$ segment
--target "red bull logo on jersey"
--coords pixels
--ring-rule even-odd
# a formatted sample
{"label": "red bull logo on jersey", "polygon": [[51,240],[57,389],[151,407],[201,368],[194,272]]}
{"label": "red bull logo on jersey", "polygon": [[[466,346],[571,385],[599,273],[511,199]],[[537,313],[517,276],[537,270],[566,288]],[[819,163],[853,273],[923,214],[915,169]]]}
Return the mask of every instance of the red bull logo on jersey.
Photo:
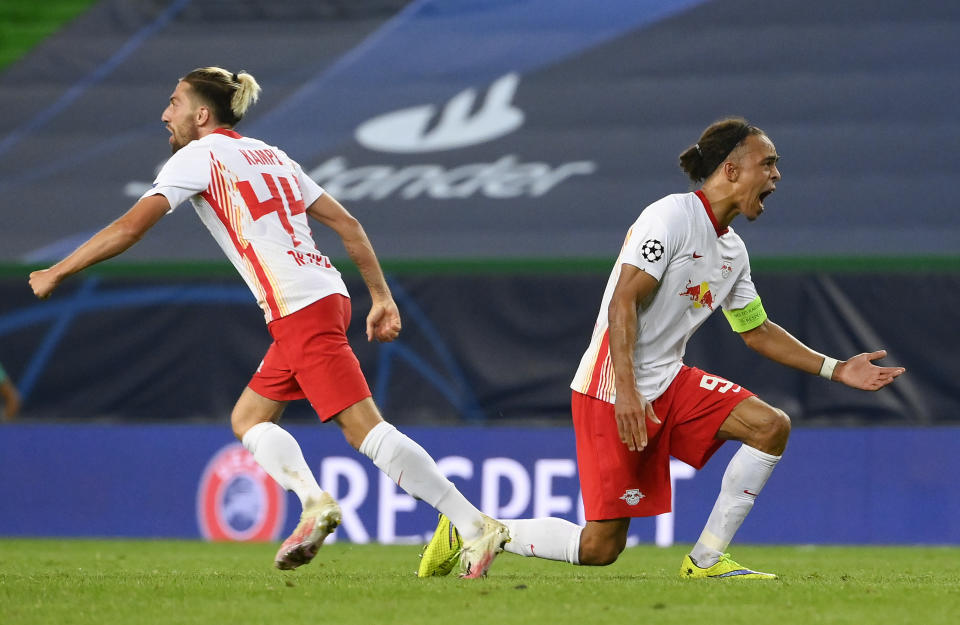
{"label": "red bull logo on jersey", "polygon": [[282,488],[257,465],[251,454],[240,443],[232,443],[220,449],[208,463],[201,478],[197,495],[197,514],[199,529],[205,539],[216,541],[272,541],[278,538],[286,519],[286,495]]}
{"label": "red bull logo on jersey", "polygon": [[693,286],[692,281],[688,280],[686,289],[680,293],[680,295],[689,297],[692,302],[694,308],[698,308],[705,307],[712,311],[713,310],[714,300],[709,283],[705,281]]}

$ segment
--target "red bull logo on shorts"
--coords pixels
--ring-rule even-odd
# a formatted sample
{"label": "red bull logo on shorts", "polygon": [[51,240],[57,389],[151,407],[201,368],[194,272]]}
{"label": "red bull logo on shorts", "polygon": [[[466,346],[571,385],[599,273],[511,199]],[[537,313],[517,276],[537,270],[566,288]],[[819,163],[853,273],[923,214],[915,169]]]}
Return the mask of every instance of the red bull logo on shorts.
{"label": "red bull logo on shorts", "polygon": [[689,297],[693,303],[693,308],[698,308],[705,307],[712,311],[714,303],[713,296],[711,292],[709,283],[705,281],[693,286],[692,281],[688,280],[686,289],[678,295]]}
{"label": "red bull logo on shorts", "polygon": [[218,451],[208,463],[199,484],[197,495],[197,515],[200,532],[205,539],[215,541],[272,541],[278,538],[286,519],[286,495],[282,488],[257,465],[251,454],[239,443],[231,443]]}

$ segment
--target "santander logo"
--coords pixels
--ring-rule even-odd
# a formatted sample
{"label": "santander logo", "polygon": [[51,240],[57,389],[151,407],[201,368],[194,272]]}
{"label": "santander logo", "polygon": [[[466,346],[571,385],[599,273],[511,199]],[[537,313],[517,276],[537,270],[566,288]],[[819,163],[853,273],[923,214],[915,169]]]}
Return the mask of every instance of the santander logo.
{"label": "santander logo", "polygon": [[369,120],[358,127],[355,132],[355,139],[365,147],[383,152],[406,153],[432,152],[460,148],[492,140],[514,131],[522,125],[525,117],[523,111],[511,104],[519,82],[519,74],[510,72],[491,84],[481,105],[476,108],[477,90],[473,88],[466,89],[457,94],[446,103],[435,126],[429,129],[430,122],[437,114],[438,107],[433,104],[425,104],[384,114]]}
{"label": "santander logo", "polygon": [[[425,163],[352,163],[343,155],[330,155],[312,167],[304,167],[308,175],[334,197],[342,201],[416,200],[423,198],[438,200],[460,200],[478,196],[493,200],[542,197],[570,179],[591,176],[599,167],[593,160],[574,160],[552,163],[542,160],[524,161],[518,154],[507,152],[481,162],[458,162],[455,154],[424,156]],[[365,148],[382,153],[399,154],[434,154],[484,143],[504,136],[521,128],[528,116],[512,103],[520,82],[520,73],[510,72],[498,78],[485,89],[469,88],[461,91],[443,104],[425,104],[384,113],[362,123],[353,130],[356,141]],[[150,185],[144,182],[129,182],[124,190],[128,196],[139,197]]]}

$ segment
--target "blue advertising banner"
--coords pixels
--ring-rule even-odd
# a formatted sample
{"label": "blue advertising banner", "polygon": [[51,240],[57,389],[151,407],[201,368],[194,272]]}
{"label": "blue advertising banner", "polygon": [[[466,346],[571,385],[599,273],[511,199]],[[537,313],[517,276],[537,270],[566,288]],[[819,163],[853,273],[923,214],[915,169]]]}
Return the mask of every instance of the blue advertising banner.
{"label": "blue advertising banner", "polygon": [[[15,424],[0,428],[0,536],[204,538],[210,540],[279,540],[294,528],[300,503],[266,476],[224,427],[186,425],[100,426]],[[960,495],[952,479],[960,470],[960,431],[956,428],[849,428],[795,430],[787,452],[736,539],[744,543],[960,544]],[[403,431],[422,444],[467,497],[490,515],[506,518],[556,516],[583,524],[572,430],[568,428],[407,427]],[[367,459],[348,447],[335,427],[291,426],[322,486],[339,498],[344,521],[332,539],[355,542],[420,543],[432,533],[436,512],[402,492]],[[723,471],[737,444],[729,443],[699,472],[675,460],[673,468],[675,512],[633,522],[629,544],[695,542],[715,499]]]}

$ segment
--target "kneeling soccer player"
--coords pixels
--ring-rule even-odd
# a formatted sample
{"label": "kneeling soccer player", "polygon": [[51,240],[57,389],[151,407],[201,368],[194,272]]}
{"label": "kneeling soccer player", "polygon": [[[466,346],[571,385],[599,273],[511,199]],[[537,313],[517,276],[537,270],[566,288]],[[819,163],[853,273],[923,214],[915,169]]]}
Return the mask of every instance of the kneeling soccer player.
{"label": "kneeling soccer player", "polygon": [[[728,118],[708,126],[697,143],[680,154],[680,166],[694,183],[703,183],[695,192],[670,195],[646,207],[629,230],[606,287],[592,339],[573,380],[572,411],[587,526],[580,527],[561,519],[504,520],[512,536],[507,552],[586,565],[606,565],[614,562],[625,547],[631,518],[667,513],[671,507],[670,455],[700,469],[727,439],[743,443],[726,468],[717,500],[699,540],[680,565],[681,578],[774,579],[774,574],[755,571],[734,562],[725,551],[784,452],[790,431],[789,417],[739,385],[682,363],[687,341],[719,304],[748,347],[776,362],[863,390],[879,390],[905,371],[900,367],[879,367],[870,362],[885,356],[885,351],[860,354],[842,362],[813,351],[767,318],[752,279],[746,247],[729,224],[741,213],[751,222],[763,214],[765,201],[780,179],[776,147],[763,131],[740,118]],[[423,554],[419,575],[442,574],[457,544],[443,517],[438,532]]]}

